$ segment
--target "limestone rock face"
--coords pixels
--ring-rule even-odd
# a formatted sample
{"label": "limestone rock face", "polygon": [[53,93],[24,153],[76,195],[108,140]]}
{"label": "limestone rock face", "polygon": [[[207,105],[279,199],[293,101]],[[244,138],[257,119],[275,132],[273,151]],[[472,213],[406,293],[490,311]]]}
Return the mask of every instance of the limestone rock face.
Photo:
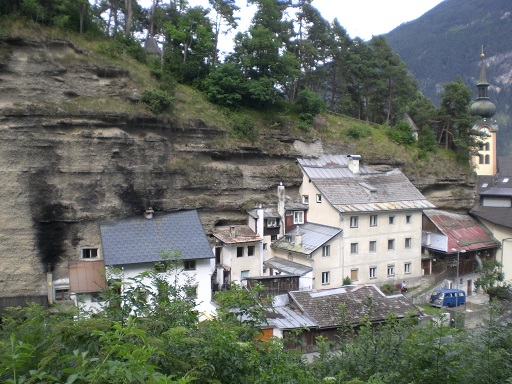
{"label": "limestone rock face", "polygon": [[18,38],[9,38],[0,42],[0,286],[1,296],[45,295],[47,291],[46,272],[52,270],[56,279],[67,276],[67,262],[79,258],[83,247],[100,248],[99,223],[133,215],[142,215],[145,208],[151,206],[156,212],[197,207],[207,232],[217,223],[246,222],[245,210],[259,203],[273,203],[276,199],[276,186],[280,181],[286,184],[288,194],[297,194],[302,178],[294,161],[297,156],[318,155],[323,153],[321,142],[307,144],[291,138],[268,137],[261,140],[278,140],[283,151],[278,155],[269,155],[263,148],[247,147],[234,150],[220,149],[213,144],[224,132],[201,121],[164,121],[148,116],[130,117],[124,114],[66,110],[60,107],[70,98],[99,96],[136,103],[139,94],[129,72],[121,68],[71,64],[67,66],[53,59],[61,55],[84,55],[88,54],[64,40],[26,40]]}

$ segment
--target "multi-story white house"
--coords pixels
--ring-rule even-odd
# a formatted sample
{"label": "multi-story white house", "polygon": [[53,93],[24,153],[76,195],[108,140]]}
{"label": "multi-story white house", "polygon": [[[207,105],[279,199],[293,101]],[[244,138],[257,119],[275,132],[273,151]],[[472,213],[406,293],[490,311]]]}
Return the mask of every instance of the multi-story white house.
{"label": "multi-story white house", "polygon": [[340,265],[329,277],[332,287],[341,285],[343,278],[348,277],[356,284],[373,283],[385,283],[396,284],[404,280],[413,280],[422,277],[421,259],[422,210],[435,207],[414,186],[400,170],[396,169],[386,172],[379,172],[360,164],[360,155],[326,155],[316,159],[297,159],[304,175],[300,191],[303,201],[308,203],[308,221],[341,229],[340,243],[340,254],[333,257],[333,264]]}

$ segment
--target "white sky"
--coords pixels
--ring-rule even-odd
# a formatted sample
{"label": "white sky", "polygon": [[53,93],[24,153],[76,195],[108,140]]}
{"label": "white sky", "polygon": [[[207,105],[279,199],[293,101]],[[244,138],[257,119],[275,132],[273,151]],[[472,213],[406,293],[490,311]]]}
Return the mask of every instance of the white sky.
{"label": "white sky", "polygon": [[[358,37],[368,41],[372,36],[387,33],[403,23],[416,19],[444,0],[313,0],[312,5],[317,8],[326,20],[331,21],[336,17],[352,38]],[[237,4],[241,10],[236,14],[241,18],[239,31],[244,31],[251,20],[255,7],[247,7],[247,0],[236,0]],[[232,37],[228,37],[221,45],[220,50],[230,50],[232,45]],[[208,8],[208,0],[189,0],[190,6],[201,5]],[[146,8],[151,4],[151,0],[138,0]]]}

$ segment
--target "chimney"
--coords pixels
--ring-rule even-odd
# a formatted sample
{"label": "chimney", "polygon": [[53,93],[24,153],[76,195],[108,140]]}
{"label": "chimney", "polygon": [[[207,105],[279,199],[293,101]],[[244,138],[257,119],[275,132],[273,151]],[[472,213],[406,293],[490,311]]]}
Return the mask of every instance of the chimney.
{"label": "chimney", "polygon": [[360,173],[360,169],[359,164],[361,157],[360,155],[347,155],[348,159],[349,157],[348,166],[349,170],[354,174],[358,174]]}
{"label": "chimney", "polygon": [[147,219],[152,219],[153,217],[154,210],[150,207],[148,207],[144,212],[144,217]]}
{"label": "chimney", "polygon": [[280,217],[281,221],[285,219],[285,188],[282,182],[278,185],[277,191],[278,199],[278,213]]}
{"label": "chimney", "polygon": [[295,233],[295,238],[294,245],[296,246],[300,246],[302,242],[302,237],[299,228],[299,226],[297,225]]}
{"label": "chimney", "polygon": [[236,230],[235,226],[230,226],[230,235],[232,238],[236,237]]}

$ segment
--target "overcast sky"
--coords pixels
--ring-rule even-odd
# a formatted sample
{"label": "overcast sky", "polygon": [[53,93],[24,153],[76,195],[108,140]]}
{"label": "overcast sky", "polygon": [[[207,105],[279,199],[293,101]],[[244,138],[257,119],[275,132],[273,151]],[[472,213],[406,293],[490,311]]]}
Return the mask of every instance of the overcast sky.
{"label": "overcast sky", "polygon": [[[374,35],[387,33],[403,23],[416,19],[444,0],[313,0],[312,5],[319,10],[326,20],[331,21],[336,17],[352,38],[359,37],[366,41]],[[244,31],[251,20],[255,8],[247,6],[247,0],[236,0],[237,4],[241,10],[238,14],[241,19],[239,31]],[[201,5],[208,8],[208,0],[189,0],[190,6]],[[221,50],[229,49],[232,44],[230,38],[222,43]],[[151,4],[151,0],[139,0],[145,8]],[[169,2],[164,0],[164,4]]]}

